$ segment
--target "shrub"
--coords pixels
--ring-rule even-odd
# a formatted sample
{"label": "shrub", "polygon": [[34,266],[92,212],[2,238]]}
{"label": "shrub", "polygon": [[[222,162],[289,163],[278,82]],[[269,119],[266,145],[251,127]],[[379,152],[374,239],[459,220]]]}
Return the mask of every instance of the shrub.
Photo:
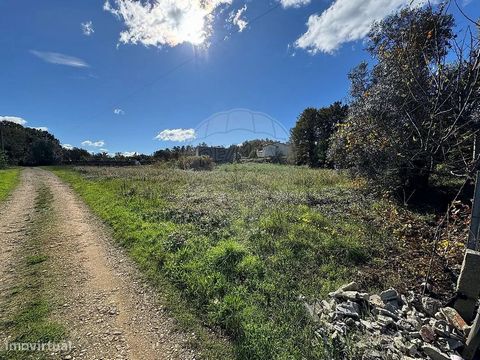
{"label": "shrub", "polygon": [[178,159],[176,163],[177,167],[184,170],[204,171],[208,171],[213,170],[214,164],[213,160],[207,156],[185,156]]}

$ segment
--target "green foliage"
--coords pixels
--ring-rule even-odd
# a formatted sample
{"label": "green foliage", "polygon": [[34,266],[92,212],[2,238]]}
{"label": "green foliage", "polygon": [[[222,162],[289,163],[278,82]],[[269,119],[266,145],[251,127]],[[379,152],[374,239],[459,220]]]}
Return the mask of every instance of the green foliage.
{"label": "green foliage", "polygon": [[36,139],[30,146],[28,155],[27,159],[27,163],[33,165],[50,165],[54,164],[60,160],[56,157],[55,150],[55,145],[50,141],[43,139]]}
{"label": "green foliage", "polygon": [[0,170],[0,202],[7,198],[10,193],[15,187],[18,184],[20,172],[20,169],[16,168],[8,169]]}
{"label": "green foliage", "polygon": [[344,120],[347,116],[348,106],[342,106],[340,102],[336,102],[330,106],[319,109],[311,108],[306,108],[299,117],[295,126],[291,131],[291,138],[295,149],[296,163],[300,165],[307,165],[311,167],[328,167],[327,157],[327,153],[329,146],[331,136],[334,131],[336,125]]}
{"label": "green foliage", "polygon": [[[197,316],[212,326],[220,326],[234,341],[237,359],[322,359],[327,350],[312,346],[313,326],[298,298],[300,294],[311,297],[324,295],[351,277],[359,267],[370,261],[383,236],[378,229],[373,230],[358,217],[351,217],[352,196],[358,196],[355,186],[348,178],[334,171],[267,164],[222,165],[209,172],[195,172],[155,167],[129,168],[103,168],[55,169],[57,174],[72,185],[99,216],[111,226],[117,239],[125,246],[147,274],[166,277],[196,310]],[[360,210],[368,212],[369,204],[364,202]]]}
{"label": "green foliage", "polygon": [[63,151],[58,140],[52,135],[47,132],[31,128],[21,126],[21,125],[6,121],[0,122],[0,132],[3,140],[3,144],[9,165],[51,165],[59,162]]}
{"label": "green foliage", "polygon": [[476,65],[480,58],[477,41],[472,41],[471,48],[455,43],[454,24],[453,17],[440,5],[405,9],[388,17],[374,26],[369,35],[368,49],[376,63],[370,70],[364,62],[350,73],[352,102],[351,102],[348,119],[338,127],[330,151],[330,157],[337,166],[352,169],[355,173],[367,177],[386,190],[403,190],[407,195],[427,187],[432,174],[439,170],[439,164],[445,173],[453,173],[464,176],[472,173],[478,165],[479,155],[477,148],[478,117],[480,113],[480,84],[477,80],[480,75],[480,68]]}

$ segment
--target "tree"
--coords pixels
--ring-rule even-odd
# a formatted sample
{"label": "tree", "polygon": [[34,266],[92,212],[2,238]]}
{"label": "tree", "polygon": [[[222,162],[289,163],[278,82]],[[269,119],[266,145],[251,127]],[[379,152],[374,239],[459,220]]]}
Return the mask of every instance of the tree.
{"label": "tree", "polygon": [[55,154],[55,150],[53,144],[47,140],[41,139],[37,139],[31,144],[28,155],[27,160],[27,165],[41,166],[44,165],[52,165],[56,163],[58,159]]}
{"label": "tree", "polygon": [[341,122],[346,118],[348,111],[348,107],[338,102],[336,102],[330,106],[319,109],[311,108],[305,109],[299,117],[295,126],[291,131],[291,139],[295,149],[296,163],[300,165],[308,165],[312,167],[326,167],[330,165],[327,159],[327,154],[330,143],[330,138],[334,131],[337,124]]}
{"label": "tree", "polygon": [[5,169],[8,165],[7,157],[4,151],[0,150],[0,169]]}
{"label": "tree", "polygon": [[33,165],[41,161],[37,157],[35,160],[32,156],[36,156],[39,149],[33,149],[32,146],[39,146],[38,140],[49,144],[48,147],[50,147],[53,153],[53,157],[57,159],[61,158],[62,150],[60,143],[54,136],[45,131],[41,131],[36,129],[24,127],[15,123],[7,121],[0,121],[0,129],[2,146],[8,159],[8,163],[12,165]]}
{"label": "tree", "polygon": [[435,172],[440,164],[451,173],[469,175],[477,166],[479,156],[473,154],[474,140],[478,130],[478,120],[475,116],[479,108],[479,95],[480,55],[478,42],[472,38],[469,44],[455,42],[453,17],[442,7],[430,7],[405,9],[376,24],[369,34],[368,50],[377,61],[370,71],[366,64],[362,63],[350,73],[351,87],[351,99],[348,120],[338,127],[329,156],[339,165],[350,168],[371,179],[392,189],[402,189],[412,191],[428,186],[431,174]]}

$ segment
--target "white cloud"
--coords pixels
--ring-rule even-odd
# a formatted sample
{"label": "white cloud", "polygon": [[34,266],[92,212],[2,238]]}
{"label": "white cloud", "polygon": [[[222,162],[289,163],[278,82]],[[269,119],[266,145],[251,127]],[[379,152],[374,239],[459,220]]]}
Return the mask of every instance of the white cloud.
{"label": "white cloud", "polygon": [[284,8],[292,7],[296,7],[297,8],[306,5],[310,4],[311,0],[280,0],[281,3]]}
{"label": "white cloud", "polygon": [[237,26],[239,30],[237,31],[241,32],[247,27],[248,23],[248,21],[244,18],[242,18],[242,17],[247,9],[247,5],[246,4],[241,8],[236,11],[237,12],[233,11],[231,12],[227,21],[233,23],[233,25]]}
{"label": "white cloud", "polygon": [[311,15],[307,21],[308,30],[295,43],[296,47],[308,50],[313,53],[322,52],[331,54],[335,51],[344,43],[361,39],[367,35],[373,23],[382,19],[396,11],[402,7],[411,5],[416,6],[425,4],[428,0],[337,0],[320,15]]}
{"label": "white cloud", "polygon": [[196,134],[194,129],[168,129],[161,131],[155,138],[155,139],[165,141],[183,142],[188,140],[192,140],[196,138]]}
{"label": "white cloud", "polygon": [[68,150],[72,150],[74,147],[73,145],[69,144],[61,144],[62,147]]}
{"label": "white cloud", "polygon": [[54,64],[63,65],[74,67],[90,67],[84,60],[74,57],[59,53],[51,52],[45,52],[33,50],[30,50],[31,53],[46,62]]}
{"label": "white cloud", "polygon": [[95,32],[94,30],[92,21],[87,21],[83,23],[81,23],[81,25],[82,31],[85,36],[89,36],[93,34]]}
{"label": "white cloud", "polygon": [[20,125],[24,125],[28,122],[27,121],[20,117],[12,116],[0,116],[0,122],[10,122],[15,123]]}
{"label": "white cloud", "polygon": [[100,148],[99,151],[108,153],[109,151],[109,150],[104,148]]}
{"label": "white cloud", "polygon": [[104,146],[105,144],[105,142],[103,140],[95,141],[86,140],[81,143],[83,146],[94,147],[98,147],[100,148]]}
{"label": "white cloud", "polygon": [[43,131],[48,131],[48,127],[34,127],[32,128],[38,130]]}
{"label": "white cloud", "polygon": [[114,114],[117,115],[124,115],[125,113],[125,111],[119,108],[117,108],[113,110]]}
{"label": "white cloud", "polygon": [[120,154],[126,157],[132,157],[137,155],[137,152],[123,152]]}
{"label": "white cloud", "polygon": [[126,0],[113,0],[113,7],[108,0],[104,3],[104,10],[112,13],[125,23],[126,29],[120,33],[120,43],[142,44],[146,46],[168,46],[173,47],[185,43],[190,43],[194,45],[199,45],[205,42],[212,32],[212,26],[215,11],[223,5],[230,5],[233,0],[166,0],[158,1],[148,0],[144,1]]}

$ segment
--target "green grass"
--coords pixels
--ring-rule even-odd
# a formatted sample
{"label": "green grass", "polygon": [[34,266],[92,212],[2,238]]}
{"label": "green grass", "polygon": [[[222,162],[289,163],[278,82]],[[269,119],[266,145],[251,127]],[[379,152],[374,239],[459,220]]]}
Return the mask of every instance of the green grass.
{"label": "green grass", "polygon": [[[37,215],[29,232],[28,240],[16,256],[17,262],[15,269],[15,287],[10,289],[7,302],[6,306],[9,310],[6,318],[0,322],[0,329],[12,336],[8,343],[40,343],[57,342],[63,340],[66,332],[63,326],[50,319],[55,299],[51,289],[48,258],[43,252],[44,242],[49,240],[48,232],[45,225],[51,222],[51,204],[52,198],[51,193],[45,188],[41,188],[38,194],[35,205]],[[37,352],[31,353],[24,351],[0,351],[0,358],[11,359],[20,359],[31,358],[40,359],[49,358],[49,354],[45,352]]]}
{"label": "green grass", "polygon": [[11,169],[6,169],[0,170],[0,203],[7,198],[7,197],[19,182],[20,168],[13,168]]}
{"label": "green grass", "polygon": [[[312,346],[313,326],[298,298],[301,294],[311,299],[322,296],[355,277],[357,270],[371,261],[381,249],[384,236],[380,229],[364,219],[367,213],[374,213],[379,204],[363,194],[358,185],[345,176],[334,171],[262,164],[221,166],[210,172],[193,172],[152,167],[130,168],[53,168],[54,172],[73,187],[93,210],[111,227],[117,240],[124,246],[149,277],[167,285],[167,296],[183,326],[189,327],[199,318],[208,325],[222,330],[233,340],[235,357],[241,359],[310,359],[333,358],[320,346]],[[207,358],[228,358],[230,353],[219,354],[212,344],[207,346]],[[194,315],[183,316],[185,306],[193,308]],[[175,304],[180,298],[183,305]]]}

